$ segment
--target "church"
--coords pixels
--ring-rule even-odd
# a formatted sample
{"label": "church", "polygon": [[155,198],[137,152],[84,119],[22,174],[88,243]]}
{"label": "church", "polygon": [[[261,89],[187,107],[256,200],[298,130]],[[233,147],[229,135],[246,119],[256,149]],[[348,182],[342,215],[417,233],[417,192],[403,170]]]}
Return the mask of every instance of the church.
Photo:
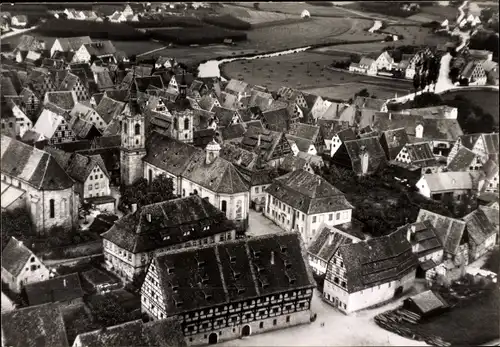
{"label": "church", "polygon": [[156,177],[163,174],[173,179],[174,193],[180,197],[192,195],[198,195],[207,200],[213,205],[225,213],[228,219],[236,222],[241,226],[246,226],[249,208],[249,186],[237,170],[233,164],[220,156],[221,146],[214,140],[209,143],[204,150],[189,144],[193,142],[194,114],[190,107],[190,103],[187,97],[187,85],[183,77],[179,86],[179,95],[176,101],[165,104],[168,111],[168,133],[150,132],[146,131],[147,113],[146,108],[139,105],[133,82],[130,89],[128,103],[120,116],[121,138],[120,162],[121,170],[121,184],[130,185],[140,178],[145,178],[150,182]]}

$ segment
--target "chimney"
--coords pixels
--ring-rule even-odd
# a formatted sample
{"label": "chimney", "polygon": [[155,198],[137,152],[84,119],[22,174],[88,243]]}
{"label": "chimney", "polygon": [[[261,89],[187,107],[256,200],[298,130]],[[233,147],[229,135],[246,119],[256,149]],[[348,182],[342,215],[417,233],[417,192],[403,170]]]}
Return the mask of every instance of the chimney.
{"label": "chimney", "polygon": [[258,137],[257,146],[260,147],[261,143],[261,134],[259,134]]}
{"label": "chimney", "polygon": [[151,214],[149,213],[147,213],[146,218],[147,216],[147,221],[150,222],[151,222]]}
{"label": "chimney", "polygon": [[365,146],[362,146],[360,152],[361,166],[362,174],[366,174],[368,172],[369,162],[369,154],[367,151]]}
{"label": "chimney", "polygon": [[339,114],[339,105],[337,102],[336,109],[336,116],[334,117],[338,118]]}
{"label": "chimney", "polygon": [[132,213],[136,212],[137,210],[137,203],[132,203],[131,206]]}
{"label": "chimney", "polygon": [[418,124],[415,129],[415,137],[418,138],[423,138],[423,133],[424,129],[422,124]]}
{"label": "chimney", "polygon": [[271,265],[274,265],[275,263],[274,255],[274,251],[271,251],[271,257],[270,261]]}

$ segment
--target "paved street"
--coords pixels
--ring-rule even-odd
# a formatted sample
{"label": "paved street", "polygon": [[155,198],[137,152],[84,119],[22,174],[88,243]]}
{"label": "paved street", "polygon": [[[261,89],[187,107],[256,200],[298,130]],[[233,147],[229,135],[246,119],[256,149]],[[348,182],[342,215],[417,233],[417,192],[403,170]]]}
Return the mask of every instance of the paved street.
{"label": "paved street", "polygon": [[[387,331],[377,326],[373,319],[375,315],[397,307],[406,296],[396,302],[391,303],[382,307],[363,311],[347,316],[322,301],[319,297],[319,293],[316,289],[312,302],[312,311],[317,313],[317,320],[312,323],[272,332],[251,336],[246,338],[229,341],[218,344],[224,346],[338,346],[427,346],[424,342],[407,339]],[[325,324],[321,328],[321,323]]]}
{"label": "paved street", "polygon": [[250,209],[249,214],[249,226],[247,232],[247,236],[259,236],[269,234],[280,233],[284,231],[280,228],[270,220],[264,216],[261,212],[257,212],[254,210]]}

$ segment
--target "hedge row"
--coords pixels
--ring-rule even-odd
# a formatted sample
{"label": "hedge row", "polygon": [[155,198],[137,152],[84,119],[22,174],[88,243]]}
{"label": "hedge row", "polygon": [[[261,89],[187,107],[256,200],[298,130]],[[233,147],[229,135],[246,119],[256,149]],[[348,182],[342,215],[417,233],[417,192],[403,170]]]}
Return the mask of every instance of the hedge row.
{"label": "hedge row", "polygon": [[202,27],[205,25],[202,21],[197,18],[193,17],[169,16],[163,16],[158,18],[143,18],[138,22],[132,22],[128,23],[131,27],[138,28],[150,28],[173,27]]}
{"label": "hedge row", "polygon": [[333,7],[333,3],[328,1],[306,1],[305,3],[310,5],[319,6],[329,7]]}
{"label": "hedge row", "polygon": [[89,36],[93,38],[117,40],[141,40],[148,39],[148,35],[138,31],[126,24],[120,23],[102,22],[58,19],[51,19],[41,25],[36,31],[47,36],[62,37],[85,36]]}
{"label": "hedge row", "polygon": [[204,27],[200,28],[192,28],[172,29],[148,31],[151,38],[161,41],[171,42],[177,44],[183,45],[194,44],[200,44],[221,43],[226,39],[230,39],[234,41],[243,41],[247,39],[246,33],[231,31],[215,27]]}
{"label": "hedge row", "polygon": [[203,18],[204,22],[209,24],[228,29],[239,30],[251,30],[251,24],[247,22],[230,15],[222,15],[220,16],[207,16]]}

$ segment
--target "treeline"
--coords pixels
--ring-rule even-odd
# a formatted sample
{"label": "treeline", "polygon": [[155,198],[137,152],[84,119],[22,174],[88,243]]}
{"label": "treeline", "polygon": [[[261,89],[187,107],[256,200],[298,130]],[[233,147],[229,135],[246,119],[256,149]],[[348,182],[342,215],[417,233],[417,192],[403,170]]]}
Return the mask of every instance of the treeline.
{"label": "treeline", "polygon": [[36,29],[37,32],[47,36],[60,37],[87,36],[93,38],[129,41],[140,40],[145,40],[149,39],[148,34],[140,32],[127,24],[121,23],[87,21],[58,19],[51,19],[44,23]]}
{"label": "treeline", "polygon": [[202,19],[205,23],[228,29],[237,30],[251,30],[251,24],[245,21],[230,15],[222,15],[220,16],[206,16]]}
{"label": "treeline", "polygon": [[200,19],[195,17],[183,16],[156,16],[148,18],[143,18],[138,22],[131,22],[129,25],[136,28],[151,28],[174,27],[188,27],[186,28],[214,26],[227,29],[236,30],[249,30],[252,28],[250,23],[237,18],[231,15],[211,16],[207,15]]}
{"label": "treeline", "polygon": [[405,18],[414,15],[420,11],[407,11],[400,8],[401,3],[387,2],[373,2],[363,1],[358,3],[358,6],[363,10],[368,12],[379,13],[386,15]]}
{"label": "treeline", "polygon": [[233,41],[243,41],[247,39],[247,34],[243,32],[232,31],[216,27],[203,27],[199,28],[184,28],[176,29],[156,30],[148,32],[151,38],[161,41],[171,42],[177,44],[183,45],[196,44],[202,44],[221,43],[226,39],[230,39]]}
{"label": "treeline", "polygon": [[328,1],[306,1],[305,3],[310,5],[317,6],[329,7],[333,7],[333,3]]}
{"label": "treeline", "polygon": [[495,32],[485,31],[480,31],[470,38],[469,49],[487,50],[493,52],[494,60],[498,62],[499,52],[499,40],[497,35]]}

